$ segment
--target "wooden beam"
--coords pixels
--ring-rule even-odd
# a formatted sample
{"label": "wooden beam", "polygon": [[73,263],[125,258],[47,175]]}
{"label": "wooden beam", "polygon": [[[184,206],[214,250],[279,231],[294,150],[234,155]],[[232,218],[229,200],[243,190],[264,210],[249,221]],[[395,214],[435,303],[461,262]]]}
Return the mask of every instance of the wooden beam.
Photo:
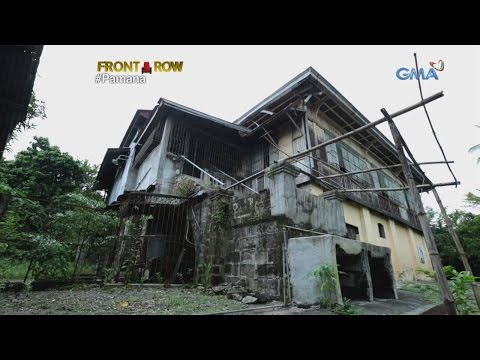
{"label": "wooden beam", "polygon": [[437,280],[440,286],[442,296],[447,313],[451,315],[457,315],[457,312],[454,299],[449,287],[447,279],[443,269],[442,263],[438,251],[423,205],[419,192],[416,186],[415,181],[408,162],[404,152],[401,140],[401,136],[392,118],[384,108],[380,110],[389,124],[397,151],[401,162],[404,175],[407,180],[409,186],[409,190],[413,199],[416,215],[419,221],[426,241],[427,247]]}
{"label": "wooden beam", "polygon": [[[386,121],[387,121],[386,117],[375,121],[368,124],[362,126],[354,130],[332,139],[326,141],[311,148],[293,155],[285,159],[287,161],[291,161],[300,157],[302,157],[311,152],[316,150],[327,146],[342,140],[360,132],[364,131],[368,129],[376,126]],[[443,92],[439,92],[417,103],[400,110],[392,114],[391,117],[397,117],[433,101],[439,98],[444,96]]]}
{"label": "wooden beam", "polygon": [[[403,165],[399,164],[395,164],[395,165],[373,168],[354,172],[344,173],[325,176],[317,177],[317,179],[323,179],[339,177],[364,173],[381,170],[386,169],[401,167]],[[440,164],[447,163],[444,161],[433,161],[429,162],[424,162],[419,164],[419,165],[428,164]],[[448,163],[453,163],[453,161],[448,161]]]}
{"label": "wooden beam", "polygon": [[[340,192],[370,192],[391,191],[403,191],[408,190],[410,189],[409,185],[408,187],[388,188],[377,188],[355,189],[351,189],[337,190]],[[460,183],[458,182],[449,182],[447,183],[441,183],[435,184],[429,185],[431,184],[415,185],[416,189],[421,189],[425,188],[432,189],[436,187],[449,186],[457,185]]]}

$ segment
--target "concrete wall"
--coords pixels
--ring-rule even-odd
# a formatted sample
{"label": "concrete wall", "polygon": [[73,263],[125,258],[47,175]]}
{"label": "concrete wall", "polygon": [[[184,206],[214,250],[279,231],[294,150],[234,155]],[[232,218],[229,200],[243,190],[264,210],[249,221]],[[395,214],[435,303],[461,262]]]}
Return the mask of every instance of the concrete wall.
{"label": "concrete wall", "polygon": [[280,161],[276,164],[271,166],[266,170],[266,174],[271,177],[270,192],[271,214],[277,217],[285,217],[295,224],[300,225],[307,229],[315,229],[324,231],[335,235],[344,236],[347,234],[342,204],[342,197],[334,191],[327,192],[319,196],[315,196],[306,191],[301,189],[297,189],[295,180],[299,173],[297,168],[289,164]]}
{"label": "concrete wall", "polygon": [[[365,278],[365,295],[371,302],[373,298],[373,290],[372,275],[370,271],[369,258],[383,259],[385,263],[385,276],[391,280],[391,296],[398,299],[393,272],[390,262],[390,249],[382,247],[355,241],[332,235],[319,236],[292,238],[288,239],[288,261],[290,272],[290,281],[292,288],[293,301],[297,304],[309,305],[317,304],[323,299],[328,299],[332,303],[342,303],[345,296],[342,292],[338,272],[336,274],[337,279],[335,289],[330,292],[321,289],[322,281],[312,276],[312,271],[322,265],[328,265],[335,269],[339,266],[337,248],[345,256],[353,256],[359,259],[358,263],[343,266],[340,270],[348,273],[352,271],[363,274]],[[347,276],[343,281],[349,281]]]}
{"label": "concrete wall", "polygon": [[118,173],[118,174],[114,181],[114,184],[110,192],[107,203],[110,204],[116,201],[118,197],[123,194],[126,189],[127,182],[130,171],[132,168],[132,164],[135,152],[135,144],[136,143],[132,142],[129,147],[130,147],[130,151],[129,156],[126,162],[121,162],[124,163],[122,171]]}
{"label": "concrete wall", "polygon": [[[213,191],[193,207],[195,216],[191,221],[198,221],[200,228],[197,228],[194,235],[196,244],[198,272],[202,275],[202,263],[213,263],[213,270],[212,283],[217,284],[224,282],[234,283],[240,280],[244,280],[248,288],[253,291],[264,293],[276,298],[280,298],[283,291],[282,276],[283,260],[282,253],[283,235],[280,222],[271,216],[270,207],[270,197],[268,191],[240,198],[234,197],[232,192]],[[222,204],[227,204],[226,211],[222,210]],[[225,222],[219,223],[218,218],[225,218]],[[219,213],[225,213],[225,217],[219,217]]]}
{"label": "concrete wall", "polygon": [[[418,232],[413,230],[409,227],[396,221],[372,212],[367,208],[362,207],[352,202],[345,201],[343,205],[346,223],[350,224],[359,228],[359,233],[360,241],[380,246],[384,246],[390,248],[392,252],[392,263],[396,279],[399,281],[406,280],[414,280],[424,277],[420,274],[415,273],[417,268],[433,269],[431,263],[423,236]],[[382,224],[385,230],[385,238],[380,237],[378,228],[378,224]],[[424,263],[421,262],[421,256],[423,252]]]}

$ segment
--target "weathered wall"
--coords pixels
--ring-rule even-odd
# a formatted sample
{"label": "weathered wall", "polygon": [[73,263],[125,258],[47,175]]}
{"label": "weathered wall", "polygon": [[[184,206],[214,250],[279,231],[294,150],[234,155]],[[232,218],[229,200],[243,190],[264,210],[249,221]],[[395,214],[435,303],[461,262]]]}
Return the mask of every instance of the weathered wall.
{"label": "weathered wall", "polygon": [[[243,279],[250,290],[265,293],[273,297],[279,298],[283,290],[282,278],[283,258],[282,250],[283,238],[280,219],[275,219],[271,216],[269,191],[240,198],[234,197],[230,194],[222,191],[216,191],[211,193],[194,207],[195,217],[201,227],[195,233],[197,253],[197,264],[213,263],[212,283],[216,284],[224,282],[234,283]],[[203,273],[200,266],[199,272]]]}
{"label": "weathered wall", "polygon": [[398,298],[396,291],[394,279],[390,262],[390,249],[382,247],[355,241],[332,235],[292,238],[288,239],[288,259],[293,299],[294,303],[307,305],[318,304],[321,298],[329,298],[334,303],[342,303],[342,299],[345,295],[342,291],[337,273],[337,281],[335,289],[329,294],[321,288],[321,280],[311,276],[312,271],[322,265],[328,265],[337,270],[338,264],[339,252],[343,255],[358,257],[358,263],[344,263],[340,270],[346,272],[345,285],[348,285],[350,273],[360,273],[365,279],[365,296],[371,301],[373,297],[372,275],[370,271],[369,256],[384,259],[386,266],[386,274],[391,280],[393,297]]}
{"label": "weathered wall", "polygon": [[150,153],[141,164],[138,168],[134,183],[131,184],[131,191],[135,190],[140,191],[146,189],[157,180],[157,174],[160,161],[160,154],[161,150],[160,145],[157,145]]}
{"label": "weathered wall", "polygon": [[301,189],[297,189],[295,180],[299,173],[296,167],[280,161],[278,163],[269,167],[265,172],[271,177],[270,188],[270,194],[271,212],[272,216],[283,217],[287,218],[296,224],[308,229],[318,229],[336,235],[345,236],[347,232],[345,222],[342,204],[343,197],[338,193],[334,191],[330,191],[322,194],[322,196],[315,196],[306,191]]}
{"label": "weathered wall", "polygon": [[[368,208],[360,207],[353,203],[346,201],[343,205],[346,222],[359,228],[360,241],[380,246],[384,246],[390,248],[392,252],[392,263],[396,279],[400,281],[405,280],[413,280],[421,277],[421,275],[416,273],[416,269],[421,268],[432,269],[432,267],[424,239],[421,234],[398,222],[379,215],[370,211]],[[378,228],[378,224],[382,224],[385,230],[385,238],[380,237]],[[423,254],[424,263],[421,262],[420,254]]]}
{"label": "weathered wall", "polygon": [[135,143],[133,141],[130,145],[130,153],[128,158],[123,167],[122,172],[118,174],[114,181],[114,184],[110,192],[109,197],[107,203],[110,204],[116,201],[118,197],[124,193],[132,163],[133,162],[134,154]]}

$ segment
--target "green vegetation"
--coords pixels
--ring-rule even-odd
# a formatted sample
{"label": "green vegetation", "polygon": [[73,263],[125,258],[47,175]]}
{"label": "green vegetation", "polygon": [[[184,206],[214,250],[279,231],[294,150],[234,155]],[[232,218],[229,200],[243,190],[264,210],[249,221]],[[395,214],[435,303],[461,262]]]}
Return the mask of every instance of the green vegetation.
{"label": "green vegetation", "polygon": [[[480,236],[480,215],[465,211],[455,210],[448,214],[448,215],[453,224],[468,257],[472,270],[474,274],[480,274],[480,243],[478,240]],[[427,213],[433,233],[443,264],[447,264],[452,266],[456,269],[463,269],[463,265],[459,257],[453,241],[441,216],[440,216],[431,209],[427,209]],[[480,197],[472,193],[468,193],[466,199],[466,204],[471,207],[478,209],[480,206]]]}
{"label": "green vegetation", "polygon": [[[445,266],[444,270],[449,281],[449,286],[454,297],[458,313],[462,315],[480,314],[480,310],[478,308],[473,294],[472,285],[476,278],[466,271],[457,271],[451,266]],[[419,281],[415,282],[405,282],[400,289],[413,292],[421,293],[423,300],[433,304],[437,304],[442,302],[440,294],[440,290],[437,283],[433,282],[423,282]],[[434,274],[431,272],[421,270],[424,274],[428,275],[433,279],[435,278]]]}
{"label": "green vegetation", "polygon": [[359,315],[360,313],[359,309],[354,306],[350,303],[350,299],[346,298],[343,298],[343,304],[336,304],[332,311],[336,314],[339,315]]}
{"label": "green vegetation", "polygon": [[23,280],[27,271],[29,263],[28,261],[22,261],[14,260],[6,258],[0,258],[0,279]]}
{"label": "green vegetation", "polygon": [[320,289],[321,293],[319,301],[320,305],[324,308],[331,308],[333,305],[336,298],[336,291],[337,279],[336,270],[333,264],[323,264],[312,271],[309,276],[319,280],[320,282]]}
{"label": "green vegetation", "polygon": [[28,273],[37,279],[53,278],[58,279],[70,277],[79,270],[78,266],[86,262],[96,263],[103,258],[106,251],[111,248],[118,226],[118,217],[114,212],[106,211],[104,202],[100,194],[93,190],[97,168],[86,161],[75,160],[68,154],[60,151],[58,147],[51,145],[47,138],[35,137],[30,147],[16,155],[15,159],[10,161],[0,160],[0,192],[7,193],[10,198],[6,213],[0,220],[0,263],[2,276],[13,276],[19,278],[19,264],[27,264],[27,268],[20,278],[24,278]]}
{"label": "green vegetation", "polygon": [[213,202],[213,210],[211,216],[211,221],[215,229],[221,228],[228,224],[229,216],[229,202],[227,198],[223,197],[217,197]]}
{"label": "green vegetation", "polygon": [[213,270],[213,264],[210,262],[206,263],[205,263],[203,267],[203,285],[204,289],[207,289],[211,287],[212,286],[211,281],[212,274]]}
{"label": "green vegetation", "polygon": [[480,312],[476,304],[471,300],[469,292],[473,292],[471,286],[475,281],[478,277],[473,276],[467,271],[461,271],[459,272],[451,266],[447,266],[443,268],[445,272],[450,281],[449,282],[456,304],[459,314],[464,315],[468,315]]}
{"label": "green vegetation", "polygon": [[58,290],[19,292],[0,292],[0,315],[5,314],[72,314],[101,315],[105,314],[114,315],[144,315],[206,314],[231,310],[246,309],[249,306],[237,301],[231,301],[224,295],[210,295],[199,289],[182,287],[165,289],[161,287],[151,288],[145,288],[121,287],[108,289],[90,286],[76,286],[68,289]]}
{"label": "green vegetation", "polygon": [[197,184],[191,179],[183,175],[177,177],[175,183],[173,187],[173,194],[177,196],[186,197],[188,197],[194,194],[195,194],[196,188],[197,188]]}

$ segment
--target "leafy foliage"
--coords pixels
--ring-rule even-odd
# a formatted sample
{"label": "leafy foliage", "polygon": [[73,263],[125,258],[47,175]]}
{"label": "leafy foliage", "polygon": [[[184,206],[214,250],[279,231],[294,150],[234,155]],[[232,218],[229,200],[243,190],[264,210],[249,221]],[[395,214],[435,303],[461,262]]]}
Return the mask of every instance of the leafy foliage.
{"label": "leafy foliage", "polygon": [[182,176],[178,176],[175,182],[173,189],[173,194],[177,196],[186,197],[188,197],[196,193],[197,188],[197,184],[191,179],[183,175]]}
{"label": "leafy foliage", "polygon": [[[448,215],[454,226],[454,228],[460,239],[467,255],[474,274],[480,274],[480,243],[478,240],[480,236],[480,216],[472,213],[458,210],[455,210]],[[463,269],[463,265],[459,257],[452,239],[442,218],[433,212],[433,216],[430,221],[430,225],[443,263],[448,264],[457,269]]]}
{"label": "leafy foliage", "polygon": [[117,231],[119,222],[116,213],[107,210],[100,194],[93,191],[97,167],[91,165],[86,161],[79,161],[50,143],[47,138],[35,137],[30,147],[18,153],[13,161],[0,161],[0,188],[12,195],[12,199],[5,216],[0,222],[0,246],[3,257],[18,261],[25,260],[31,262],[31,271],[34,277],[43,277],[60,278],[65,277],[68,271],[77,268],[73,264],[86,257],[98,262],[111,247]]}
{"label": "leafy foliage", "polygon": [[453,266],[445,266],[444,270],[447,276],[450,280],[449,284],[451,288],[459,314],[464,315],[469,315],[476,312],[479,309],[471,303],[469,299],[468,293],[471,288],[472,283],[473,283],[479,278],[472,275],[467,271],[460,271],[455,270]]}
{"label": "leafy foliage", "polygon": [[7,150],[10,150],[9,145],[13,141],[17,139],[19,133],[23,131],[36,128],[36,126],[33,122],[33,120],[38,119],[44,119],[47,117],[46,112],[46,106],[45,102],[37,98],[35,92],[33,91],[28,105],[27,112],[25,120],[17,124],[12,133],[10,139],[9,143],[7,145]]}
{"label": "leafy foliage", "polygon": [[315,269],[308,275],[320,281],[320,286],[321,296],[319,300],[321,306],[327,308],[333,306],[333,299],[335,298],[335,294],[337,283],[337,271],[333,264],[323,264]]}
{"label": "leafy foliage", "polygon": [[33,250],[29,252],[29,256],[31,263],[31,268],[32,274],[35,279],[51,279],[66,278],[68,273],[70,263],[69,259],[70,251],[69,247],[45,235],[35,235],[32,240],[33,246]]}
{"label": "leafy foliage", "polygon": [[343,304],[336,304],[334,308],[333,307],[333,312],[338,315],[356,315],[360,314],[360,313],[359,309],[354,306],[350,303],[350,299],[346,298],[343,298]]}
{"label": "leafy foliage", "polygon": [[207,289],[211,287],[212,286],[211,281],[213,270],[213,264],[210,262],[206,263],[205,263],[203,267],[203,283],[204,289]]}

